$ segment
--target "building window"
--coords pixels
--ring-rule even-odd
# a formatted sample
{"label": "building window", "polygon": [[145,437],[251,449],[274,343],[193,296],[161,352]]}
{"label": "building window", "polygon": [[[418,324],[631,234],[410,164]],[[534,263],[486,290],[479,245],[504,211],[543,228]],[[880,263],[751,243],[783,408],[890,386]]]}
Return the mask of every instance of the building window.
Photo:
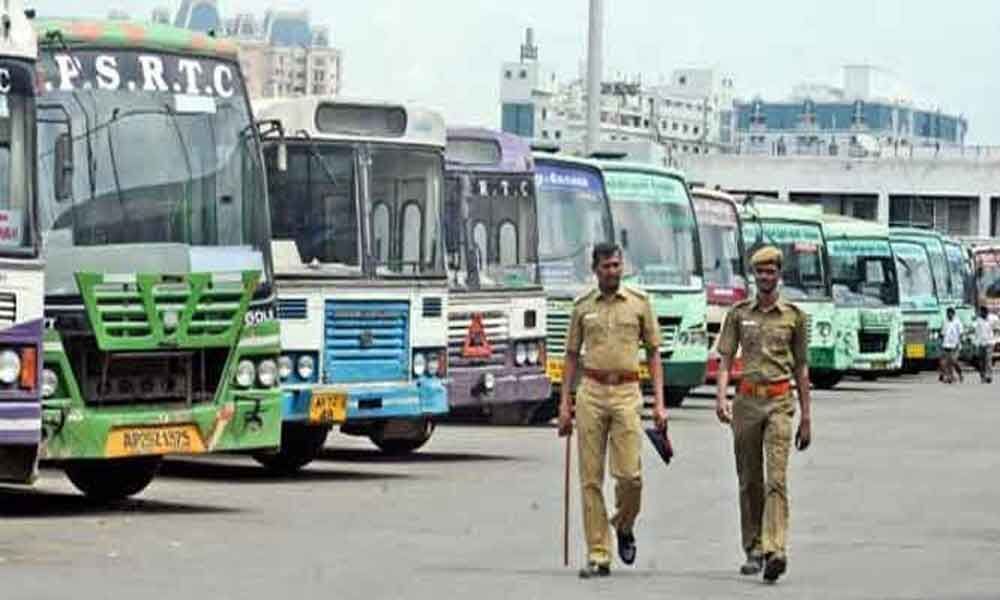
{"label": "building window", "polygon": [[512,71],[508,70],[506,70],[505,73],[505,78],[509,80],[510,79],[512,78]]}
{"label": "building window", "polygon": [[674,131],[677,131],[679,126],[677,122],[673,122],[672,125],[671,129]]}
{"label": "building window", "polygon": [[521,80],[522,79],[526,79],[527,77],[527,72],[525,69],[521,69],[519,75]]}
{"label": "building window", "polygon": [[682,128],[683,133],[688,133],[689,129],[689,125],[688,124],[684,124]]}
{"label": "building window", "polygon": [[699,127],[695,126],[692,131],[693,134],[696,135],[699,133]]}
{"label": "building window", "polygon": [[643,127],[649,128],[649,119],[643,119]]}
{"label": "building window", "polygon": [[687,153],[689,152],[689,146],[685,145],[682,148],[682,152]]}
{"label": "building window", "polygon": [[542,108],[541,115],[542,120],[546,120],[547,118],[547,110],[546,108]]}
{"label": "building window", "polygon": [[554,132],[554,136],[557,140],[561,139],[561,131],[558,131],[558,130]]}
{"label": "building window", "polygon": [[542,133],[542,138],[547,139],[549,138],[549,133],[547,130],[543,130]]}

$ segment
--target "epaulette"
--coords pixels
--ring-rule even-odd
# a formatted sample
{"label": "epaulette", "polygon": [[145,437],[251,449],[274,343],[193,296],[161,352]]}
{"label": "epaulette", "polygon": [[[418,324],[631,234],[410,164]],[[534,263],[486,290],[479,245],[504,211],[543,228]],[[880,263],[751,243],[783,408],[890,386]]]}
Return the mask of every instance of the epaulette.
{"label": "epaulette", "polygon": [[621,288],[624,292],[629,293],[643,300],[647,300],[649,297],[647,293],[643,290],[629,286],[623,285],[622,284]]}
{"label": "epaulette", "polygon": [[739,301],[732,306],[733,309],[740,308],[747,308],[751,306],[753,302],[753,298],[746,298],[746,299]]}
{"label": "epaulette", "polygon": [[580,295],[573,299],[573,303],[574,305],[578,304],[591,297],[599,291],[596,287],[586,291]]}

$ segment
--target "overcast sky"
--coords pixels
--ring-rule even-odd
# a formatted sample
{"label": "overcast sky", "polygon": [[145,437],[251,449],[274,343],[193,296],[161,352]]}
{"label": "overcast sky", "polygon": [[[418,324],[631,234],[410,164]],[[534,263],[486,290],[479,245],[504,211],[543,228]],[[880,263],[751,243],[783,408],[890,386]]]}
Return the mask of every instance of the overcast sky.
{"label": "overcast sky", "polygon": [[[608,73],[642,74],[645,82],[654,82],[678,66],[715,66],[733,75],[740,97],[784,98],[794,84],[805,81],[841,84],[840,65],[861,62],[878,65],[893,75],[921,103],[966,116],[970,122],[969,142],[1000,144],[1000,69],[991,61],[1000,56],[1000,3],[992,0],[957,0],[931,3],[897,0],[768,0],[753,2],[726,0],[606,0],[605,66]],[[330,24],[334,45],[344,50],[345,95],[416,101],[443,110],[449,122],[496,126],[499,122],[499,66],[505,60],[516,60],[524,28],[534,26],[542,62],[562,76],[574,76],[585,57],[588,0],[360,0],[356,1],[306,0],[276,4],[310,8],[314,22]],[[64,16],[69,3],[77,16],[105,16],[109,7],[125,9],[137,18],[147,19],[156,0],[25,0],[44,16]],[[276,2],[265,0],[223,0],[222,10],[261,13]]]}

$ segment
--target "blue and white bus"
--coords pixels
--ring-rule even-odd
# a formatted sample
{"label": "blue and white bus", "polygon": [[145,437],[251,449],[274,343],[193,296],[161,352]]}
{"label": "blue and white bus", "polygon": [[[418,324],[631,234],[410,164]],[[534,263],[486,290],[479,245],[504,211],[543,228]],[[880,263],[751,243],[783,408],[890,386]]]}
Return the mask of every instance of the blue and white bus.
{"label": "blue and white bus", "polygon": [[381,450],[393,454],[410,453],[426,443],[434,430],[434,418],[449,412],[444,380],[447,375],[447,282],[443,230],[445,125],[441,115],[412,106],[313,97],[264,101],[254,108],[265,132],[265,161],[268,169],[273,239],[272,243],[283,353],[279,368],[284,393],[282,451],[258,456],[266,466],[291,471],[311,461],[321,450],[330,427],[339,423],[343,433],[368,436]]}

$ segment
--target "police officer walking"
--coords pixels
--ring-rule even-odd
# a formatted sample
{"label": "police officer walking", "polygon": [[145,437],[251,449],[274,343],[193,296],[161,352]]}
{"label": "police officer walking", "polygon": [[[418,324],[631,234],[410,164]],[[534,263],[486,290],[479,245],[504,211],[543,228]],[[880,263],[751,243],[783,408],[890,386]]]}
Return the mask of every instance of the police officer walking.
{"label": "police officer walking", "polygon": [[[737,303],[727,315],[718,346],[722,359],[719,371],[716,410],[719,421],[732,425],[739,488],[742,543],[747,558],[740,570],[743,575],[763,574],[764,581],[774,583],[787,569],[786,536],[789,513],[786,478],[795,409],[791,391],[791,379],[795,379],[801,414],[795,439],[798,450],[805,450],[811,442],[810,387],[807,360],[807,320],[802,310],[779,297],[778,288],[783,260],[781,250],[766,245],[751,256],[757,289],[757,297]],[[742,347],[743,373],[734,402],[727,397],[729,367],[739,347]]]}
{"label": "police officer walking", "polygon": [[667,415],[663,395],[663,378],[659,352],[661,341],[657,320],[648,297],[643,292],[620,285],[624,261],[618,244],[602,243],[595,246],[592,255],[592,268],[598,280],[598,287],[575,299],[567,338],[565,367],[559,412],[559,436],[571,435],[573,427],[573,406],[571,402],[571,388],[582,361],[582,372],[576,394],[576,417],[584,528],[588,551],[587,566],[579,572],[582,578],[610,576],[609,522],[603,495],[605,461],[609,444],[611,474],[616,482],[616,512],[610,522],[616,529],[618,554],[624,564],[633,565],[637,554],[634,525],[640,509],[641,481],[640,451],[642,438],[641,415],[643,400],[640,385],[638,352],[641,344],[645,348],[655,396],[653,415],[657,428],[666,428]]}

